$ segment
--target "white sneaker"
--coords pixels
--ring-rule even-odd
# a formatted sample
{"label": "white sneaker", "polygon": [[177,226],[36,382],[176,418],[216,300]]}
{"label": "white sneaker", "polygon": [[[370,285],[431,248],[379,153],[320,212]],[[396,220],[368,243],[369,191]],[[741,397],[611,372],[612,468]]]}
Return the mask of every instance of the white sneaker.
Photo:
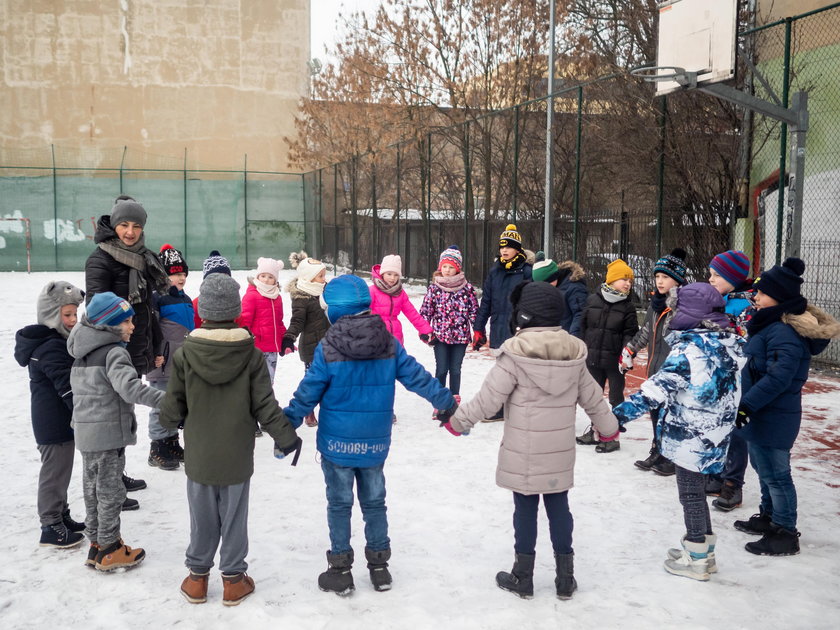
{"label": "white sneaker", "polygon": [[[712,574],[718,572],[716,564],[715,546],[716,542],[716,534],[706,534],[706,542],[709,546],[707,555],[708,561],[708,573]],[[670,560],[678,560],[682,555],[684,549],[670,548],[667,553]],[[684,542],[684,536],[681,542]]]}
{"label": "white sneaker", "polygon": [[701,581],[708,581],[710,577],[708,566],[708,554],[709,544],[705,542],[701,543],[694,543],[683,539],[682,543],[683,547],[679,559],[673,559],[669,558],[665,560],[664,565],[665,570],[670,573],[675,575],[682,576]]}

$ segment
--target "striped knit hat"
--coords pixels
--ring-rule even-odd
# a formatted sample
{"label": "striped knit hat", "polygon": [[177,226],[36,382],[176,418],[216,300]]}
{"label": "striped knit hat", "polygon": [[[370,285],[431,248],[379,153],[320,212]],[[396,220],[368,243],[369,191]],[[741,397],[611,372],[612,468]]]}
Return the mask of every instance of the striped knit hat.
{"label": "striped knit hat", "polygon": [[555,261],[545,258],[545,253],[542,251],[538,251],[535,256],[535,262],[532,269],[532,280],[536,282],[550,282],[559,279],[559,268]]}
{"label": "striped knit hat", "polygon": [[508,224],[500,236],[499,247],[508,247],[513,248],[521,252],[523,250],[522,245],[522,240],[515,224]]}
{"label": "striped knit hat", "polygon": [[460,273],[462,269],[462,255],[457,245],[452,245],[440,254],[438,269],[440,269],[443,264],[449,264],[455,267],[457,272]]}
{"label": "striped knit hat", "polygon": [[709,267],[718,273],[724,280],[737,289],[745,282],[749,274],[750,268],[750,262],[747,256],[744,252],[737,250],[729,250],[715,256],[709,264]]}
{"label": "striped knit hat", "polygon": [[203,263],[203,279],[206,279],[208,275],[215,273],[222,273],[229,276],[231,275],[231,269],[228,260],[220,254],[219,250],[213,250],[208,257]]}
{"label": "striped knit hat", "polygon": [[96,293],[86,307],[86,316],[89,322],[95,326],[116,326],[136,313],[128,302],[124,299],[111,292]]}
{"label": "striped knit hat", "polygon": [[686,251],[680,248],[676,248],[669,254],[664,256],[657,261],[653,268],[653,274],[662,273],[669,276],[681,286],[686,285]]}

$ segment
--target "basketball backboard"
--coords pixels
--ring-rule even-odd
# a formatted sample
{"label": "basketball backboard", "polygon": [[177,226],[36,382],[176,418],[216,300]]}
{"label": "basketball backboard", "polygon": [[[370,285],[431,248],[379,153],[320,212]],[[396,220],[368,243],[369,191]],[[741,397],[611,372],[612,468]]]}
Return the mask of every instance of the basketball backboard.
{"label": "basketball backboard", "polygon": [[[690,72],[697,72],[697,85],[723,81],[734,77],[737,39],[737,0],[671,0],[658,4],[659,14],[659,33],[656,65],[660,67],[682,68]],[[663,95],[680,89],[680,83],[670,80],[656,81],[656,95]],[[659,74],[666,74],[664,69]]]}

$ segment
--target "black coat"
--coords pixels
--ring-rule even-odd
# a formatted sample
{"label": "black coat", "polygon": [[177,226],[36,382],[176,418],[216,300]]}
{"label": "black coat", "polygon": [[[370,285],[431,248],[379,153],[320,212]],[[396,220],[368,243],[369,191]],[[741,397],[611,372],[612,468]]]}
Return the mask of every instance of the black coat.
{"label": "black coat", "polygon": [[613,303],[607,302],[599,290],[587,298],[581,322],[581,337],[588,348],[587,366],[599,368],[617,368],[619,357],[624,346],[631,340],[638,330],[638,321],[634,304],[630,298]]}
{"label": "black coat", "polygon": [[28,326],[17,331],[14,355],[18,363],[29,369],[31,400],[31,419],[36,441],[39,445],[56,444],[72,441],[75,437],[71,426],[73,399],[70,384],[70,374],[74,358],[68,353],[66,339],[55,330],[43,325],[37,324]]}
{"label": "black coat", "polygon": [[308,294],[298,288],[297,279],[293,279],[286,287],[291,296],[292,304],[292,313],[289,325],[284,337],[289,338],[294,342],[300,335],[298,350],[300,358],[304,363],[311,363],[314,358],[315,348],[331,326],[320,303],[319,297]]}
{"label": "black coat", "polygon": [[[127,347],[133,364],[137,369],[139,374],[144,375],[154,369],[154,356],[162,350],[162,334],[153,305],[152,294],[155,281],[146,272],[146,288],[141,291],[141,302],[131,305],[135,311],[133,319],[135,328]],[[128,299],[130,267],[116,260],[98,246],[87,260],[85,266],[85,299],[87,305],[95,294],[110,291],[123,298]],[[110,225],[107,215],[99,218],[94,240],[97,244],[116,237],[116,233]]]}
{"label": "black coat", "polygon": [[492,266],[482,287],[482,295],[478,311],[472,327],[477,331],[483,331],[489,319],[490,327],[489,344],[490,348],[498,348],[511,336],[510,321],[513,308],[510,300],[510,296],[514,288],[522,282],[532,278],[532,264],[525,262],[511,269],[506,269],[500,265],[497,259]]}

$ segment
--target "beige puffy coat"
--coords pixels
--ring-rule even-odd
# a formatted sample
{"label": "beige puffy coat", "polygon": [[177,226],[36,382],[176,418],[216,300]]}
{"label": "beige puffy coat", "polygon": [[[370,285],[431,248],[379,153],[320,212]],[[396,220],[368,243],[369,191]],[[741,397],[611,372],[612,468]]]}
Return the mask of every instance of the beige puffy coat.
{"label": "beige puffy coat", "polygon": [[601,436],[618,436],[618,424],[603,396],[603,392],[591,376],[586,366],[587,349],[583,342],[559,328],[531,328],[520,331],[501,346],[497,362],[488,374],[478,394],[470,401],[460,406],[450,421],[456,431],[468,430],[483,419],[490,417],[503,405],[505,421],[503,439],[500,447],[496,479],[498,486],[526,495],[533,494],[563,492],[572,487],[575,458],[575,416],[578,403],[584,409]]}

